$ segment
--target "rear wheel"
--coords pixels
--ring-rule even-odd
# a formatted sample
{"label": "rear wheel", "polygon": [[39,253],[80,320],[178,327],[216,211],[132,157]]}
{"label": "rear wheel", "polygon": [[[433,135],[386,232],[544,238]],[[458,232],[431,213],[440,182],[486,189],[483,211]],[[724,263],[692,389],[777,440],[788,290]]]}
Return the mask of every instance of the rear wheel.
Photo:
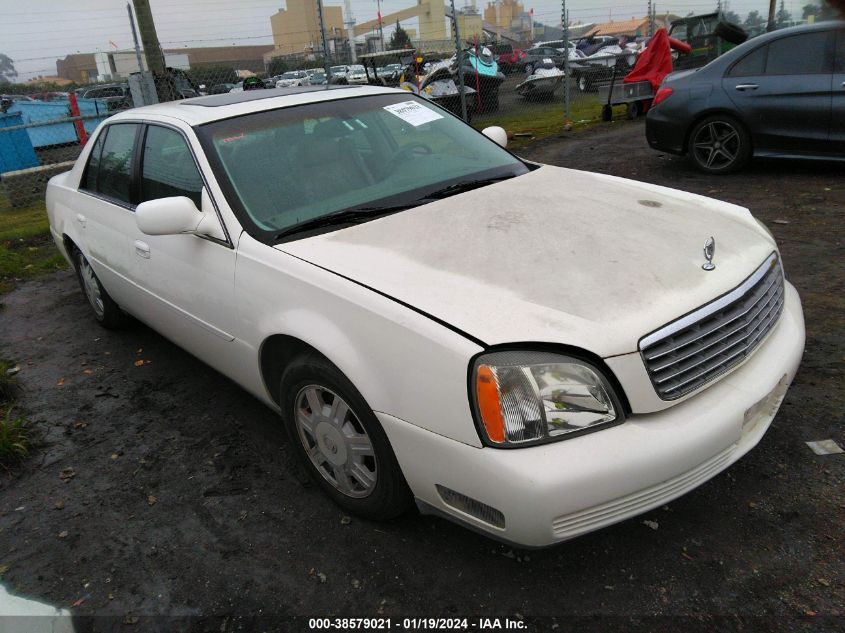
{"label": "rear wheel", "polygon": [[690,135],[689,146],[689,156],[695,166],[703,172],[715,174],[722,174],[734,172],[742,168],[749,160],[751,153],[751,144],[750,137],[744,127],[737,120],[725,115],[715,115],[702,120],[693,129]]}
{"label": "rear wheel", "polygon": [[385,433],[376,417],[352,383],[335,367],[321,356],[313,354],[296,360],[286,369],[281,379],[280,398],[286,429],[296,452],[312,477],[337,504],[349,512],[374,520],[386,520],[399,515],[409,507],[412,497]]}
{"label": "rear wheel", "polygon": [[107,329],[113,329],[119,327],[123,320],[123,314],[121,310],[105,290],[86,258],[81,251],[75,250],[73,258],[79,283],[99,324]]}

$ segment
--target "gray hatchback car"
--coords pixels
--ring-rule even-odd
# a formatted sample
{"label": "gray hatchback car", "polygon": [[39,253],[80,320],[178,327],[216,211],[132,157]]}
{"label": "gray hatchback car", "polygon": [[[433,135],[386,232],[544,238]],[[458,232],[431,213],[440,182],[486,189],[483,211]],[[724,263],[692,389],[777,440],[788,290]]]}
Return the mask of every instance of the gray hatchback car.
{"label": "gray hatchback car", "polygon": [[752,156],[845,160],[845,21],[831,21],[785,29],[765,34],[744,43],[700,69],[677,72],[667,76],[654,98],[646,123],[646,136],[651,148],[677,154],[686,154],[699,169],[712,173],[729,173],[742,168]]}

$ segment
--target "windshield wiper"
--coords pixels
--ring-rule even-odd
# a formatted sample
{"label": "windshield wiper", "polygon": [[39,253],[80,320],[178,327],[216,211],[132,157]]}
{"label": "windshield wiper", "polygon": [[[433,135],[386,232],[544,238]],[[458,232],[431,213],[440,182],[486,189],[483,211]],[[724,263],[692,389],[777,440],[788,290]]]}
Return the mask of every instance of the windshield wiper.
{"label": "windshield wiper", "polygon": [[458,182],[447,186],[426,195],[424,199],[439,199],[465,192],[515,177],[512,173],[507,175]]}
{"label": "windshield wiper", "polygon": [[289,236],[310,230],[346,224],[358,224],[392,213],[399,212],[418,205],[420,203],[414,202],[406,204],[387,206],[369,206],[353,208],[307,220],[293,225],[276,234],[273,238],[274,242]]}

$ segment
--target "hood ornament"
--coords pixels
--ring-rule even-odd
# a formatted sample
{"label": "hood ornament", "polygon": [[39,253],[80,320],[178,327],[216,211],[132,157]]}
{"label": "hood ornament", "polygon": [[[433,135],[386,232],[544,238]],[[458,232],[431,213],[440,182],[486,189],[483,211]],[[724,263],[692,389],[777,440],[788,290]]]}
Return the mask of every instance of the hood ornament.
{"label": "hood ornament", "polygon": [[702,265],[702,269],[706,271],[710,271],[714,270],[716,266],[712,262],[715,252],[716,243],[715,238],[712,236],[706,240],[703,250],[703,254],[707,261]]}

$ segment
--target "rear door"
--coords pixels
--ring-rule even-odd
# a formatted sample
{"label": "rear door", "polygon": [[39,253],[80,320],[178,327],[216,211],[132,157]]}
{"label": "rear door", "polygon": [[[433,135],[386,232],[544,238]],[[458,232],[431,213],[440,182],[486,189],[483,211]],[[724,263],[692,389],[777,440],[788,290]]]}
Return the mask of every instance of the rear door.
{"label": "rear door", "polygon": [[768,154],[817,154],[827,149],[831,119],[832,96],[831,91],[835,31],[829,30],[796,34],[769,41],[742,58],[729,69],[723,80],[723,88],[734,103],[751,132],[756,152]]}
{"label": "rear door", "polygon": [[135,231],[134,204],[136,199],[133,181],[136,141],[140,128],[138,123],[115,123],[108,126],[99,134],[80,184],[79,206],[76,210],[76,221],[82,226],[85,237],[83,251],[106,290],[118,304],[130,309],[138,298],[129,279],[132,264],[130,234]]}
{"label": "rear door", "polygon": [[832,83],[832,112],[830,133],[831,149],[834,153],[845,156],[845,29],[840,29],[837,33],[837,40],[835,66]]}

